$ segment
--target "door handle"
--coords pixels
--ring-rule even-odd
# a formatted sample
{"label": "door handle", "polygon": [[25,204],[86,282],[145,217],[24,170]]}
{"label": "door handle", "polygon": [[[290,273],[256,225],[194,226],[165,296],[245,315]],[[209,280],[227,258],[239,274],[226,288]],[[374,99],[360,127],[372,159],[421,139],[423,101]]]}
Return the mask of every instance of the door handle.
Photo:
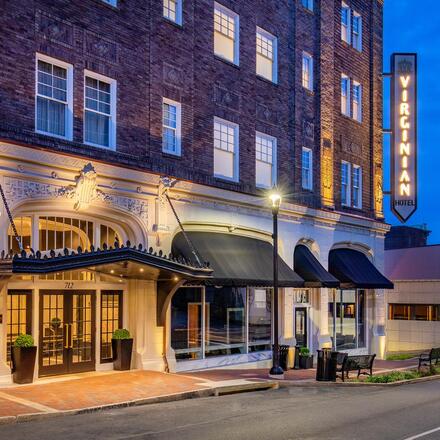
{"label": "door handle", "polygon": [[67,325],[71,326],[69,328],[69,348],[72,349],[73,349],[73,343],[72,326],[73,324],[71,323]]}
{"label": "door handle", "polygon": [[64,335],[65,339],[64,348],[67,349],[69,348],[69,324],[65,323],[67,324],[64,324]]}

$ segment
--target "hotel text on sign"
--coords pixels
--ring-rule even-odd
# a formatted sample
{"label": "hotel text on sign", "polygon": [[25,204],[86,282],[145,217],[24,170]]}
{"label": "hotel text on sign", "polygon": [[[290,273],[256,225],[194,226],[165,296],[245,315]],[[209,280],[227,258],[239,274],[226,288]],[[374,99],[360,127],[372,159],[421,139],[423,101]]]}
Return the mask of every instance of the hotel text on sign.
{"label": "hotel text on sign", "polygon": [[392,186],[391,209],[401,222],[406,222],[417,209],[417,54],[393,54],[392,60]]}

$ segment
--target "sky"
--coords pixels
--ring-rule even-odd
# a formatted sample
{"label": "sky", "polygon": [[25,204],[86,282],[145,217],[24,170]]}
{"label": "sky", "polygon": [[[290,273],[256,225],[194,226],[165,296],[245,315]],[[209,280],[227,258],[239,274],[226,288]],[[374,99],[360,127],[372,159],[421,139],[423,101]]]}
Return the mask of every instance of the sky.
{"label": "sky", "polygon": [[[416,225],[427,224],[428,229],[432,231],[429,240],[429,244],[435,244],[440,243],[440,150],[437,136],[440,130],[440,83],[438,79],[440,72],[440,0],[434,0],[384,0],[384,72],[388,72],[390,68],[390,57],[393,52],[418,52],[418,208],[415,214],[408,220],[407,225]],[[385,191],[390,189],[389,171],[390,167],[390,135],[384,135],[384,149]],[[389,80],[385,80],[384,87],[384,126],[389,128],[389,91],[390,85]],[[391,224],[396,225],[401,224],[391,212],[390,207],[390,196],[385,196],[384,202],[386,221]]]}

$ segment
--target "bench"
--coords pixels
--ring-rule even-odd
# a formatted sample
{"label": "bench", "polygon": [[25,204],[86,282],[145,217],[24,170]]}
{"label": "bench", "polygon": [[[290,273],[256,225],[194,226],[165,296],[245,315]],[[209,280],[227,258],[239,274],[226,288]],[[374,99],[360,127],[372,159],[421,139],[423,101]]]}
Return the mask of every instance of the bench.
{"label": "bench", "polygon": [[419,371],[422,366],[423,365],[431,367],[434,360],[436,365],[437,365],[440,360],[440,348],[432,348],[429,353],[424,353],[420,354],[419,359],[419,363],[418,367]]}
{"label": "bench", "polygon": [[358,379],[361,374],[372,376],[373,372],[373,366],[376,354],[370,355],[358,355],[350,356],[346,353],[338,353],[337,366],[337,372],[341,372],[342,381],[345,381],[345,376],[348,380],[350,371],[356,371],[359,373],[357,375]]}

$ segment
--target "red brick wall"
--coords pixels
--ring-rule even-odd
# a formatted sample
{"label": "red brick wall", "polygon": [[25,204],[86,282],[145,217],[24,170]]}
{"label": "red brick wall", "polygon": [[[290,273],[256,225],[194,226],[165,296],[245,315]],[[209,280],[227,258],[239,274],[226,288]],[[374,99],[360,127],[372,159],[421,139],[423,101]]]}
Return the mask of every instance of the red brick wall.
{"label": "red brick wall", "polygon": [[[373,191],[379,177],[374,180],[374,170],[381,170],[381,91],[380,80],[382,39],[381,0],[351,0],[347,2],[364,16],[362,54],[347,46],[340,39],[340,0],[315,0],[315,13],[310,13],[302,7],[299,0],[266,0],[246,1],[222,0],[222,4],[240,15],[240,67],[230,65],[213,55],[213,0],[184,1],[183,28],[163,19],[161,0],[120,0],[116,9],[99,0],[72,2],[68,0],[19,0],[4,3],[0,18],[0,128],[0,137],[40,148],[46,148],[139,168],[201,183],[255,194],[255,130],[277,137],[278,143],[278,179],[283,190],[294,201],[316,207],[321,205],[321,175],[320,158],[324,132],[330,134],[334,170],[333,189],[335,207],[340,210],[339,181],[340,159],[363,165],[363,215],[374,216]],[[34,133],[35,52],[40,52],[74,65],[74,142],[67,142]],[[84,68],[116,79],[118,89],[117,112],[117,151],[83,146],[82,142],[83,88]],[[213,178],[213,119],[214,115],[240,124],[240,182],[236,184]],[[161,110],[162,96],[182,103],[183,125],[182,157],[176,158],[161,152]],[[257,25],[278,37],[278,84],[272,84],[255,76],[255,29]],[[340,115],[340,74],[342,70],[363,84],[363,123],[359,124]],[[314,150],[314,193],[304,193],[301,188],[301,146],[308,146]],[[313,54],[315,61],[315,86],[312,94],[301,87],[301,56],[303,49]]]}

